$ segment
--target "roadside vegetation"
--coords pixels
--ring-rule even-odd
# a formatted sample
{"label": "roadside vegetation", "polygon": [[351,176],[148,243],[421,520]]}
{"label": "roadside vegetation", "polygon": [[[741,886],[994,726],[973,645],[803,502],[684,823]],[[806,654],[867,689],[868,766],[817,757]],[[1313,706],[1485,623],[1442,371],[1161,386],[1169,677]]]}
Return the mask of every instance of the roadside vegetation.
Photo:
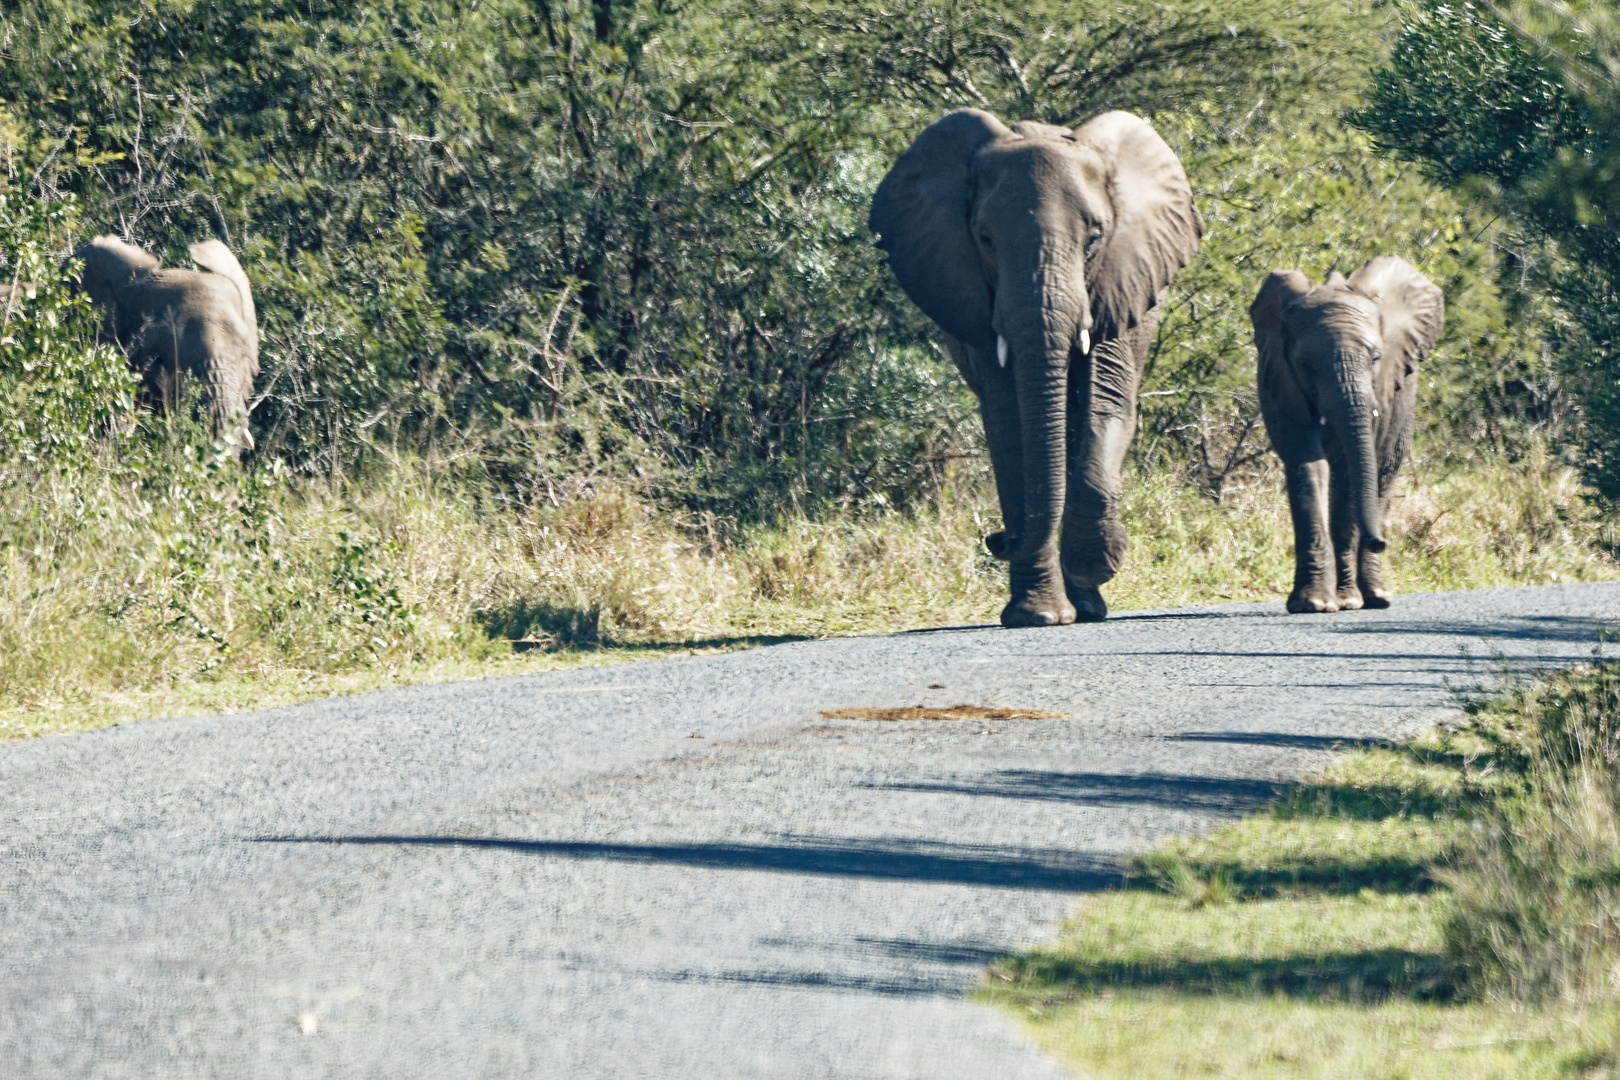
{"label": "roadside vegetation", "polygon": [[[1247,305],[1267,270],[1294,265],[1316,277],[1398,251],[1446,290],[1448,330],[1423,367],[1419,432],[1391,517],[1393,582],[1402,591],[1620,577],[1611,530],[1612,261],[1606,32],[1577,40],[1547,31],[1536,4],[1503,9],[1350,1],[815,3],[422,2],[345,5],[249,0],[25,0],[0,14],[0,284],[7,284],[0,349],[0,735],[42,734],[179,711],[243,708],[354,689],[783,639],[993,619],[1005,582],[979,541],[999,524],[972,399],[873,249],[864,222],[871,188],[919,128],[952,107],[1072,124],[1113,107],[1148,115],[1184,160],[1209,229],[1196,260],[1174,282],[1145,379],[1125,511],[1134,553],[1107,595],[1113,608],[1280,598],[1289,586],[1288,518],[1255,401]],[[232,465],[193,420],[141,412],[118,354],[93,342],[94,313],[61,275],[62,255],[99,232],[123,233],[182,266],[186,243],[211,234],[238,251],[258,301],[264,369],[251,419],[256,448]],[[1445,104],[1488,83],[1495,112]]]}
{"label": "roadside vegetation", "polygon": [[[947,485],[931,503],[893,512],[786,519],[727,533],[700,515],[679,516],[622,488],[604,488],[550,507],[503,501],[485,484],[406,461],[368,482],[290,481],[269,467],[249,472],[195,449],[194,432],[177,426],[120,441],[117,451],[47,483],[10,483],[0,507],[0,531],[9,538],[0,570],[0,734],[16,737],[176,713],[243,709],[407,682],[514,673],[696,649],[735,648],[791,638],[994,621],[1004,601],[1005,569],[985,555],[980,539],[995,516],[993,497],[983,484]],[[1601,517],[1583,499],[1575,471],[1541,457],[1528,469],[1427,466],[1414,468],[1391,513],[1389,564],[1399,588],[1416,590],[1620,578]],[[1218,503],[1162,475],[1133,477],[1124,512],[1136,538],[1131,560],[1110,593],[1122,608],[1277,599],[1292,579],[1292,535],[1279,482],[1268,473]]]}
{"label": "roadside vegetation", "polygon": [[1358,747],[1313,782],[1287,788],[1269,810],[1219,828],[1205,838],[1177,840],[1136,861],[1121,888],[1086,898],[1055,940],[995,964],[981,995],[1022,1019],[1044,1046],[1083,1075],[1099,1079],[1209,1076],[1266,1078],[1607,1077],[1620,1075],[1620,759],[1620,667],[1603,665],[1534,682],[1470,704],[1466,720],[1403,745]]}

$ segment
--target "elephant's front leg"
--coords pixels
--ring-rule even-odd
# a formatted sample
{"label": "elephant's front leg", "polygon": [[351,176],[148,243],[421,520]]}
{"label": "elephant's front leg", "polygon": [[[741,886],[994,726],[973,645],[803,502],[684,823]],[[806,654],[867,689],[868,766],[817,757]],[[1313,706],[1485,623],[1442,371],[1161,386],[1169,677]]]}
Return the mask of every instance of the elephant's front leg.
{"label": "elephant's front leg", "polygon": [[971,373],[970,384],[978,394],[1005,530],[986,537],[986,546],[997,558],[1009,558],[1010,598],[1000,617],[1005,626],[1035,626],[1074,623],[1075,611],[1065,595],[1057,547],[1050,542],[1028,550],[1016,531],[1024,527],[1026,493],[1023,472],[1023,435],[1013,370],[999,365],[994,351],[969,347],[962,350],[968,360],[963,374]]}
{"label": "elephant's front leg", "polygon": [[1295,572],[1294,583],[1285,605],[1290,613],[1337,612],[1339,605],[1333,546],[1329,526],[1330,467],[1321,440],[1321,428],[1315,416],[1301,408],[1290,410],[1262,383],[1262,401],[1271,442],[1284,467],[1284,475],[1294,534]]}
{"label": "elephant's front leg", "polygon": [[1330,493],[1331,513],[1331,530],[1334,558],[1337,604],[1340,611],[1359,610],[1365,606],[1364,597],[1359,587],[1360,540],[1361,531],[1351,504],[1351,475],[1349,465],[1341,453],[1332,456]]}
{"label": "elephant's front leg", "polygon": [[1068,421],[1068,485],[1062,533],[1062,564],[1065,589],[1081,621],[1102,620],[1108,611],[1099,587],[1112,579],[1121,567],[1128,549],[1128,536],[1119,518],[1119,493],[1121,473],[1136,424],[1136,397],[1140,366],[1136,337],[1151,342],[1152,325],[1142,325],[1125,338],[1113,338],[1096,342],[1089,357],[1077,357],[1072,369]]}
{"label": "elephant's front leg", "polygon": [[[1369,609],[1383,609],[1392,605],[1392,592],[1385,583],[1379,554],[1358,546],[1357,586],[1365,607]],[[1394,476],[1381,474],[1378,513],[1378,521],[1386,521]]]}

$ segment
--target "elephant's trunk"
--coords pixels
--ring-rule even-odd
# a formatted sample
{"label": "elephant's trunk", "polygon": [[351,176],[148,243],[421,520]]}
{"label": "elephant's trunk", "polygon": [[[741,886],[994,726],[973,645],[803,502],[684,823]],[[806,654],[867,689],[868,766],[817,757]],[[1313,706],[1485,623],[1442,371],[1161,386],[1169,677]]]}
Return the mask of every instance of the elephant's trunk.
{"label": "elephant's trunk", "polygon": [[1378,487],[1378,466],[1374,442],[1374,424],[1377,405],[1369,374],[1361,362],[1340,360],[1334,364],[1333,384],[1326,396],[1328,417],[1342,445],[1349,472],[1347,479],[1350,506],[1361,535],[1361,545],[1370,552],[1383,552],[1387,546],[1383,536]]}
{"label": "elephant's trunk", "polygon": [[1070,288],[1068,282],[1055,282],[1039,290],[1040,305],[1012,323],[1010,345],[1020,420],[1024,493],[1024,515],[1015,549],[1005,555],[1012,563],[1032,562],[1054,552],[1065,505],[1067,472],[1067,401],[1071,352],[1082,329],[1086,303],[1083,290]]}

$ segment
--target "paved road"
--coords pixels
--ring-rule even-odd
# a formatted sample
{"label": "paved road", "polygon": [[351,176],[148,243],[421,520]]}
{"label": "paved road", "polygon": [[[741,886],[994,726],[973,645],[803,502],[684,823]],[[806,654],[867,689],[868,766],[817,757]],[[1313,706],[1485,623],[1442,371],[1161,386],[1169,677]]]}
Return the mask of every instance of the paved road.
{"label": "paved road", "polygon": [[[9,1077],[838,1077],[1059,1077],[1003,1017],[964,998],[991,957],[1047,935],[1079,892],[1106,884],[1122,856],[1253,806],[1275,783],[1323,766],[1335,740],[1409,734],[1454,705],[1453,690],[1491,680],[1503,657],[1521,672],[1590,658],[1602,624],[1620,617],[1620,584],[1405,596],[1391,612],[1288,617],[1278,603],[1120,615],[1101,625],[1018,631],[982,628],[792,644],[761,650],[368,694],[246,715],[163,721],[0,746],[0,1072]],[[910,722],[824,720],[823,708],[961,702],[1071,713],[1065,720]]]}

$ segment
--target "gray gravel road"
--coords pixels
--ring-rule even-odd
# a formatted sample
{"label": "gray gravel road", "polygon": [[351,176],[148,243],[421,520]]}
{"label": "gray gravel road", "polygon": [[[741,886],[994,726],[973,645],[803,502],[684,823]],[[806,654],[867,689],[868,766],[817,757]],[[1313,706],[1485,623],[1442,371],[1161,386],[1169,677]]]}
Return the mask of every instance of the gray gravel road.
{"label": "gray gravel road", "polygon": [[[1048,935],[1080,892],[1106,884],[1125,855],[1248,809],[1281,782],[1325,765],[1335,740],[1404,736],[1453,707],[1453,689],[1490,681],[1503,657],[1521,672],[1584,660],[1620,611],[1620,584],[1402,596],[1390,612],[1285,617],[1280,603],[1120,615],[1101,625],[1018,631],[983,628],[800,643],[759,650],[375,693],[252,714],[164,721],[0,746],[0,1072],[7,1077],[250,1077],[1059,1077],[1003,1017],[964,998],[994,955]],[[1068,712],[1070,719],[990,723],[826,721],[822,708],[962,703]]]}

